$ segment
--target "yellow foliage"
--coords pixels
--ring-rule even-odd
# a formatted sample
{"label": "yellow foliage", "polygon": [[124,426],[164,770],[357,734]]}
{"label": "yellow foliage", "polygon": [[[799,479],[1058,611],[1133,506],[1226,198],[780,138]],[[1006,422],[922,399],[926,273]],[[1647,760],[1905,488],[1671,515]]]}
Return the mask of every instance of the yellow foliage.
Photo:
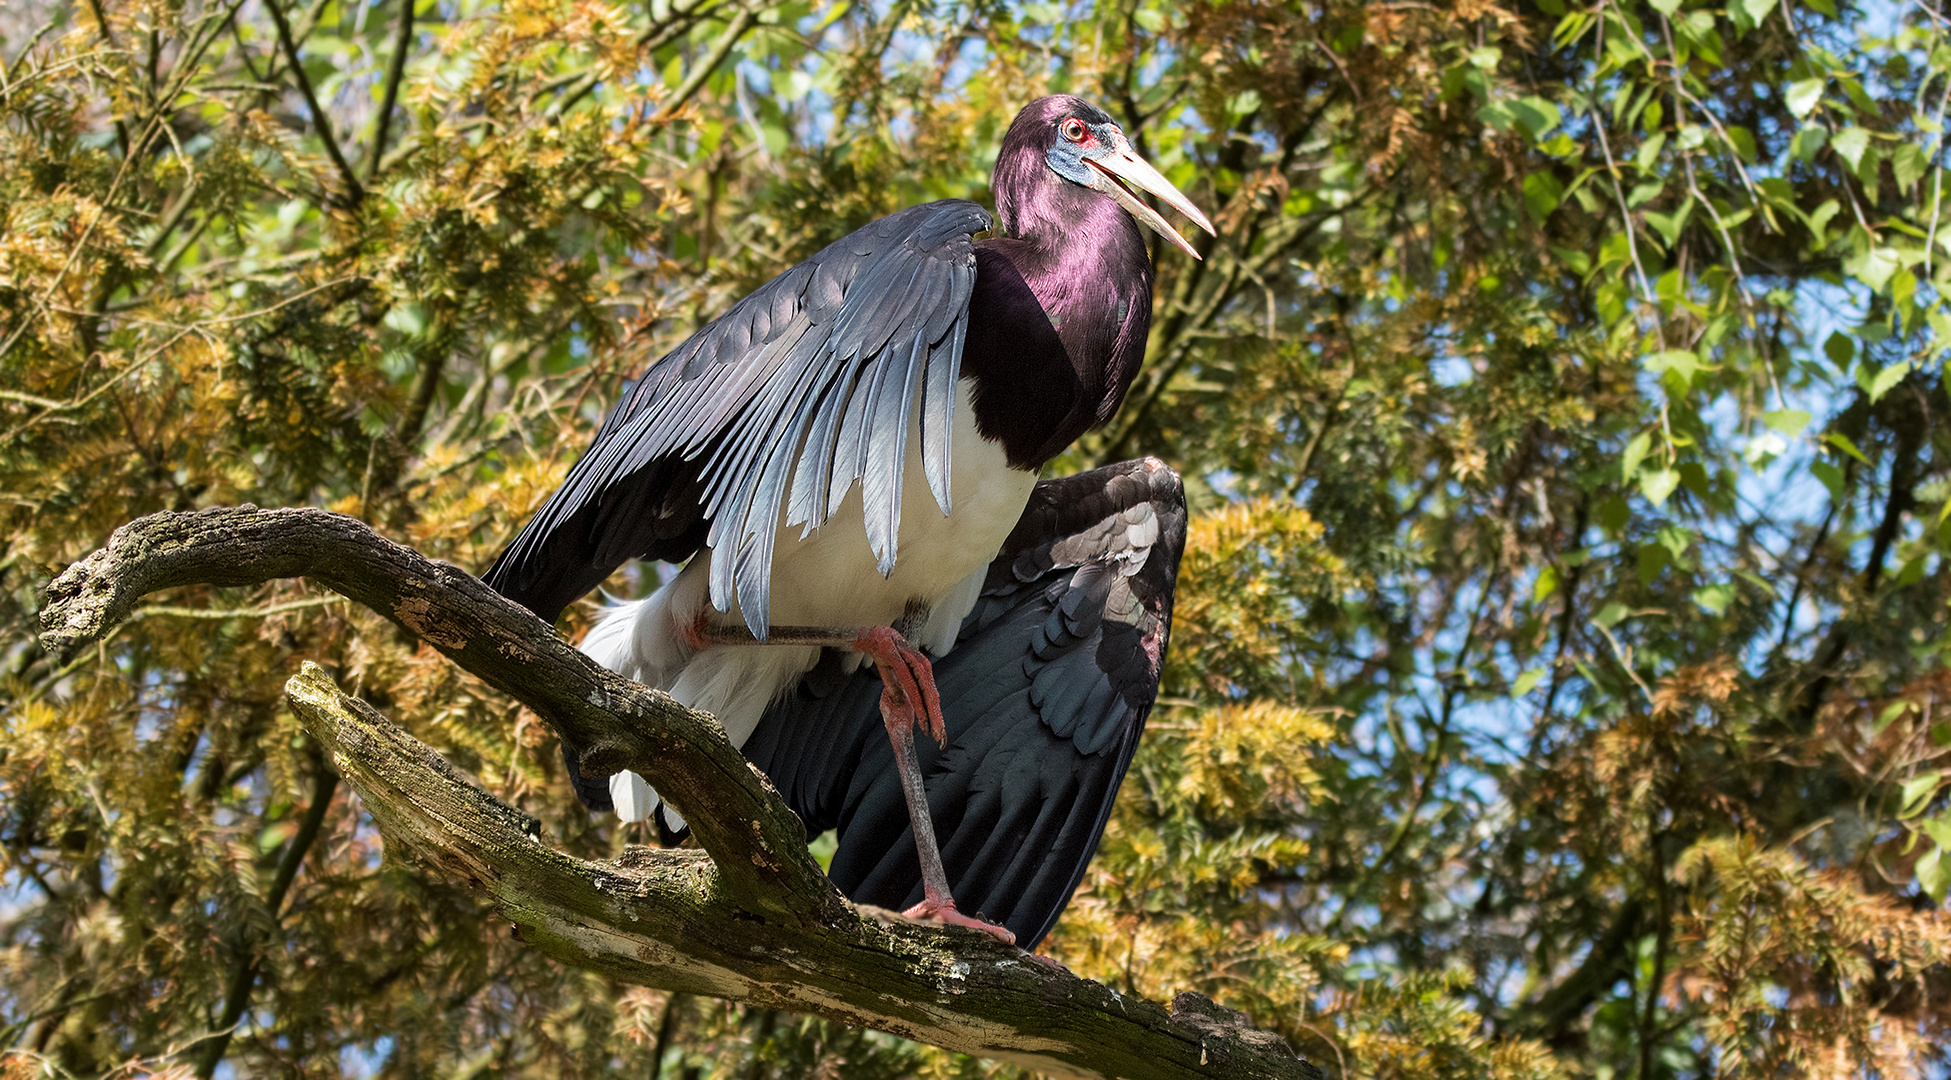
{"label": "yellow foliage", "polygon": [[1703,1032],[1715,1048],[1722,1075],[1733,1077],[1796,1075],[1815,1078],[1931,1076],[1951,1030],[1942,1012],[1927,1006],[1951,946],[1951,917],[1866,891],[1857,875],[1813,869],[1792,854],[1744,835],[1701,840],[1676,863],[1674,876],[1687,890],[1676,941],[1680,951],[1665,989],[1675,1005],[1698,1006],[1704,1013]]}

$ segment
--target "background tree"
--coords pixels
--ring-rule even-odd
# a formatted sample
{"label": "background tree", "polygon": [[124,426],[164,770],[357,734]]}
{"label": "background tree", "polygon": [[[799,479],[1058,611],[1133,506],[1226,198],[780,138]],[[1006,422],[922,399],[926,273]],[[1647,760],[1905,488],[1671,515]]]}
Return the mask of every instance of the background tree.
{"label": "background tree", "polygon": [[615,854],[631,836],[577,810],[536,720],[375,616],[299,583],[171,596],[66,668],[32,645],[38,589],[124,521],[151,510],[237,503],[331,506],[435,556],[480,569],[554,485],[626,375],[769,275],[874,216],[929,197],[980,197],[1001,125],[1035,94],[1064,88],[1102,101],[1223,228],[1204,263],[1163,252],[1152,355],[1121,417],[1055,469],[1155,452],[1187,474],[1196,508],[1166,689],[1098,861],[1048,949],[1080,972],[1147,996],[1202,988],[1350,1077],[1927,1074],[1946,1040],[1951,889],[1946,547],[1951,544],[1943,146],[1951,51],[1942,5],[1782,0],[1475,3],[770,4],[756,1],[425,3],[94,1],[0,13],[0,464],[7,696],[0,762],[0,1019],[14,1071],[465,1074],[934,1075],[1010,1071],[862,1031],[607,984],[513,943],[468,891],[382,861],[372,826],[305,738],[280,693],[301,658],[318,661],[581,855]]}

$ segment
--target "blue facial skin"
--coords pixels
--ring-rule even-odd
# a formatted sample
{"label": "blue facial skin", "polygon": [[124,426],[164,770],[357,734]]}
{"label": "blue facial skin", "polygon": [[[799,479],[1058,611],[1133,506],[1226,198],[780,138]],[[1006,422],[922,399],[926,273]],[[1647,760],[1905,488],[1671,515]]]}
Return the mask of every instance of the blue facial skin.
{"label": "blue facial skin", "polygon": [[[1084,109],[1058,122],[1056,136],[1047,154],[1047,160],[1051,169],[1063,178],[1088,187],[1095,186],[1092,172],[1084,161],[1105,156],[1112,152],[1116,140],[1121,134],[1116,124],[1109,115],[1094,109]],[[1074,120],[1082,122],[1087,132],[1083,139],[1073,140],[1065,133]]]}

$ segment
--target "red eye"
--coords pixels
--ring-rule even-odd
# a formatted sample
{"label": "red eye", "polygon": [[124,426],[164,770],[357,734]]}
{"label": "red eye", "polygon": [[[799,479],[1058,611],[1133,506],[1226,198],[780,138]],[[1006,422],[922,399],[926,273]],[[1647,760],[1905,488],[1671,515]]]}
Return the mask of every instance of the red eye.
{"label": "red eye", "polygon": [[1060,126],[1060,133],[1068,140],[1074,142],[1080,142],[1084,140],[1087,134],[1087,130],[1084,124],[1077,119],[1071,118],[1062,122]]}

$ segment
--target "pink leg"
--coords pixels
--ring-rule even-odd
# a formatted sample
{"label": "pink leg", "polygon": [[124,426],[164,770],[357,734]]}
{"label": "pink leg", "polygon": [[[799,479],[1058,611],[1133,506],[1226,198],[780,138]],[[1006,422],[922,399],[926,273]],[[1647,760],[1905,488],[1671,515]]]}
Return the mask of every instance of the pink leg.
{"label": "pink leg", "polygon": [[[945,722],[930,660],[891,627],[875,626],[852,632],[813,627],[772,627],[768,643],[837,646],[860,652],[874,661],[885,685],[880,705],[913,824],[924,887],[924,900],[902,913],[909,918],[934,921],[981,930],[1014,945],[1016,937],[1006,928],[959,912],[951,895],[927,802],[925,785],[914,743],[914,729],[924,726],[939,745],[946,742]],[[694,650],[721,644],[757,644],[756,640],[741,630],[714,629],[701,614],[684,638]]]}
{"label": "pink leg", "polygon": [[[910,811],[924,886],[924,899],[903,913],[906,917],[967,927],[990,933],[1010,945],[1016,942],[1012,932],[1001,926],[960,913],[952,898],[941,859],[914,741],[914,729],[922,724],[908,696],[889,680],[882,696],[881,709],[895,756],[903,792]],[[931,697],[935,689],[931,670],[922,667],[922,682]],[[937,699],[936,725],[940,723]]]}

